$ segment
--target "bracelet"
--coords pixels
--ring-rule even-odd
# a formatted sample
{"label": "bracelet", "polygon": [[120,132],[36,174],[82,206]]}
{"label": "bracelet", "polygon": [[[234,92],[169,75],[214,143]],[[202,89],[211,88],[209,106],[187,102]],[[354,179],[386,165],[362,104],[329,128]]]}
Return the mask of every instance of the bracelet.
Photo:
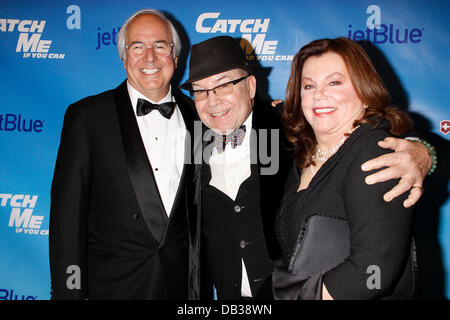
{"label": "bracelet", "polygon": [[434,146],[433,146],[428,142],[424,140],[417,137],[406,137],[405,140],[413,141],[414,142],[418,142],[424,145],[428,149],[429,153],[432,158],[432,165],[427,175],[431,175],[435,170],[437,167],[437,156],[436,151]]}

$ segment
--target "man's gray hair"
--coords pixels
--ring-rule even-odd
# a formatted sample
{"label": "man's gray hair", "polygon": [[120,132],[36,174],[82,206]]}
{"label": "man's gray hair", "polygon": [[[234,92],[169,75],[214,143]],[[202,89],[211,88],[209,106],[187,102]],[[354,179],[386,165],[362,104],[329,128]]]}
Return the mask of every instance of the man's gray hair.
{"label": "man's gray hair", "polygon": [[172,38],[174,45],[172,52],[174,58],[180,55],[181,47],[181,42],[178,34],[175,28],[169,19],[165,15],[165,14],[160,11],[152,9],[144,9],[135,13],[127,19],[120,29],[118,36],[117,45],[118,52],[121,59],[124,62],[127,58],[127,54],[125,49],[126,39],[126,31],[129,23],[133,20],[138,16],[145,14],[152,14],[161,17],[165,21],[166,21],[168,25],[171,32]]}

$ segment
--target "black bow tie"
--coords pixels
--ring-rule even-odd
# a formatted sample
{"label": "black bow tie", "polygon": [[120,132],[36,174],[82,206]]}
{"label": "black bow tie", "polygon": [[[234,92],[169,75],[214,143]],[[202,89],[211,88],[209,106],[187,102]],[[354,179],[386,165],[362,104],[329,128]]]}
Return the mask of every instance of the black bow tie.
{"label": "black bow tie", "polygon": [[220,154],[224,151],[227,144],[229,143],[233,149],[241,145],[245,137],[246,131],[246,127],[247,126],[243,125],[242,126],[230,134],[228,135],[224,135],[214,134],[213,137],[214,147],[218,150],[216,151]]}
{"label": "black bow tie", "polygon": [[137,116],[143,116],[149,113],[153,110],[158,110],[161,114],[163,116],[168,119],[170,119],[170,118],[173,113],[175,109],[175,103],[173,102],[167,102],[160,104],[154,104],[144,99],[139,98],[137,104]]}

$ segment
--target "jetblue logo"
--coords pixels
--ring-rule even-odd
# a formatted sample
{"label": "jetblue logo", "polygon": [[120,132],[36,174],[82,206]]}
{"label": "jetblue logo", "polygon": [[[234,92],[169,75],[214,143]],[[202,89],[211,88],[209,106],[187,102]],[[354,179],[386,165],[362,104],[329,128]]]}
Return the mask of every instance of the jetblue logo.
{"label": "jetblue logo", "polygon": [[349,28],[347,36],[350,40],[359,41],[364,40],[369,41],[375,44],[397,44],[418,43],[422,41],[423,33],[424,29],[416,28],[411,29],[398,27],[393,24],[385,25],[387,24],[382,24],[377,28],[369,29],[368,27],[364,30],[354,30],[351,24]]}
{"label": "jetblue logo", "polygon": [[14,292],[14,289],[0,289],[0,300],[37,300],[37,296],[27,295],[22,294],[18,294]]}
{"label": "jetblue logo", "polygon": [[97,37],[97,43],[96,50],[98,50],[105,46],[107,46],[111,45],[116,46],[117,44],[117,37],[120,30],[120,27],[114,28],[112,28],[111,32],[107,31],[102,31],[101,26],[96,29],[98,30]]}
{"label": "jetblue logo", "polygon": [[48,235],[49,231],[47,230],[41,230],[41,228],[44,216],[36,215],[33,214],[34,208],[38,199],[38,195],[10,194],[0,194],[0,207],[10,207],[11,209],[9,218],[8,227],[15,229],[15,233],[22,233],[32,235]]}
{"label": "jetblue logo", "polygon": [[383,20],[381,8],[377,5],[371,5],[367,7],[366,13],[370,14],[366,21],[366,29],[353,29],[353,27],[350,23],[346,37],[354,41],[369,41],[375,44],[397,44],[418,43],[422,41],[424,29],[422,28],[406,28],[391,24],[382,23]]}
{"label": "jetblue logo", "polygon": [[0,131],[4,131],[33,132],[38,133],[42,132],[43,128],[44,122],[43,120],[38,120],[28,119],[24,116],[20,114],[12,114],[6,113],[8,114],[0,114]]}

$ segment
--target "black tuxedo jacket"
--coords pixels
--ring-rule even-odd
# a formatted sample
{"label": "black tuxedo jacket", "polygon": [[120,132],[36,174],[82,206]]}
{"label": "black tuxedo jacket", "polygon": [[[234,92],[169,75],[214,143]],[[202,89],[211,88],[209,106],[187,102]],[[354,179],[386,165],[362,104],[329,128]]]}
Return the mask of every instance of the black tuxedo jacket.
{"label": "black tuxedo jacket", "polygon": [[[283,190],[292,161],[292,157],[289,151],[289,147],[284,134],[279,111],[256,98],[253,110],[252,123],[252,130],[255,130],[256,135],[252,136],[251,144],[252,166],[258,174],[255,180],[259,191],[260,206],[260,214],[266,246],[270,260],[275,260],[281,256],[281,251],[275,233],[275,215],[281,202]],[[209,183],[211,176],[209,165],[203,165],[201,177],[195,180],[200,185],[197,189],[196,196],[200,204],[205,194],[201,192]],[[256,298],[267,299],[272,295],[270,271],[266,276],[265,282],[255,286],[257,292],[252,292]],[[212,286],[206,270],[207,258],[203,249],[198,252],[202,262],[202,297],[208,297],[203,292]],[[270,152],[279,152],[278,170],[272,174],[264,174],[264,168],[268,169],[273,164],[267,162],[267,156],[271,156]],[[211,148],[207,145],[209,140],[207,132],[204,136],[203,148],[207,162],[209,157]],[[245,267],[249,268],[253,265],[257,268],[265,265],[268,261],[254,261]],[[278,145],[272,145],[271,132],[278,132],[279,136]],[[223,232],[217,232],[217,238],[229,239],[226,228],[222,228]],[[222,265],[222,270],[214,273],[224,273],[229,272],[229,265]],[[261,140],[268,141],[267,150],[261,150],[262,145]],[[204,231],[199,226],[196,237],[201,238]],[[223,291],[234,292],[233,283],[228,283],[229,288]],[[248,270],[249,273],[261,273],[258,271]],[[230,248],[238,249],[230,243]],[[259,259],[267,259],[262,255]],[[203,210],[202,214],[209,214]],[[237,296],[229,299],[238,299]]]}
{"label": "black tuxedo jacket", "polygon": [[[188,248],[194,242],[189,242],[189,225],[195,229],[197,209],[192,204],[193,166],[186,162],[170,217],[165,212],[132,108],[125,80],[118,88],[95,96],[86,98],[70,106],[66,112],[51,190],[51,207],[49,244],[52,287],[52,299],[182,299],[195,298],[195,290],[188,291],[189,283],[196,283],[195,279],[189,279],[189,273],[195,276],[195,272],[189,270]],[[191,100],[178,91],[172,90],[188,131],[186,143],[186,158],[190,159],[193,126],[196,114]]]}
{"label": "black tuxedo jacket", "polygon": [[[261,215],[268,252],[271,260],[278,259],[281,255],[281,250],[277,240],[274,226],[276,211],[277,213],[284,194],[284,186],[290,171],[293,156],[290,144],[286,139],[280,111],[266,103],[256,98],[253,110],[252,123],[252,128],[256,131],[257,135],[258,144],[251,146],[257,150],[254,154],[259,171],[260,204],[261,210]],[[270,152],[279,152],[278,169],[275,174],[264,174],[264,170],[269,168],[273,163],[267,163],[266,156],[270,156]],[[278,132],[279,136],[278,145],[273,145],[270,134],[272,132]],[[267,150],[261,150],[262,145],[259,141],[267,139]],[[265,172],[272,172],[272,170],[266,170]]]}

